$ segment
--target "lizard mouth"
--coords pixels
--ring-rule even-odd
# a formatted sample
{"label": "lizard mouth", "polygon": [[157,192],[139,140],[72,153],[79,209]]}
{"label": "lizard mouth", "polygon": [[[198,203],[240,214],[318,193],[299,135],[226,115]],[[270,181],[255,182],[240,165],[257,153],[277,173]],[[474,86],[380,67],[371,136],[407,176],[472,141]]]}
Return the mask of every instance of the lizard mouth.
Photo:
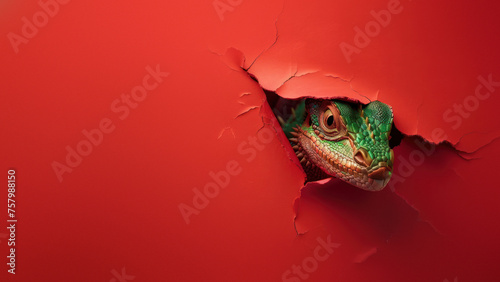
{"label": "lizard mouth", "polygon": [[352,159],[352,158],[327,148],[321,143],[319,138],[303,130],[297,137],[299,146],[296,147],[297,155],[303,158],[301,162],[310,165],[312,164],[318,167],[328,175],[333,176],[364,190],[373,191],[380,191],[386,186],[390,179],[392,169],[387,163],[381,162],[373,166],[369,167],[361,165]]}

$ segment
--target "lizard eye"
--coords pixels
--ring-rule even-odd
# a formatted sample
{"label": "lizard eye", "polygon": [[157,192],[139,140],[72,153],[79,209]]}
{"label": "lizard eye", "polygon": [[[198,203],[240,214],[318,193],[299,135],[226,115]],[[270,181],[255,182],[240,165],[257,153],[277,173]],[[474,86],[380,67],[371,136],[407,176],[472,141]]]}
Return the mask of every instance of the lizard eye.
{"label": "lizard eye", "polygon": [[326,125],[329,127],[333,126],[334,118],[333,119],[333,114],[330,113],[332,112],[330,112],[326,120]]}
{"label": "lizard eye", "polygon": [[323,130],[327,133],[332,133],[337,131],[337,126],[334,114],[331,110],[331,109],[327,108],[323,114],[323,116],[321,126]]}

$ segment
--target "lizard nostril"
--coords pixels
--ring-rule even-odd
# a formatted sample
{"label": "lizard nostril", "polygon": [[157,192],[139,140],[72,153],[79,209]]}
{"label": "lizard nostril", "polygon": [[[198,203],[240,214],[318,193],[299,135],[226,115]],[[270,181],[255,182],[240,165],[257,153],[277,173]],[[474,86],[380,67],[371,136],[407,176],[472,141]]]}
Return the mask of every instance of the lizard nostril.
{"label": "lizard nostril", "polygon": [[355,153],[354,157],[355,161],[359,164],[366,167],[370,167],[371,164],[373,160],[371,158],[366,150],[362,148],[361,148]]}

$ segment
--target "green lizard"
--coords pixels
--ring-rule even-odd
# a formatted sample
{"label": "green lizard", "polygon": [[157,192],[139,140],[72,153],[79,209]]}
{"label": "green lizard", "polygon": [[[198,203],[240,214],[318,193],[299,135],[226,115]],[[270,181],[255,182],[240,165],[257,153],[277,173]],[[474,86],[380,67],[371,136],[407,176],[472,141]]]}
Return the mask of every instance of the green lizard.
{"label": "green lizard", "polygon": [[393,150],[389,147],[389,137],[393,121],[393,113],[391,107],[381,102],[377,101],[364,105],[349,103],[339,100],[305,99],[298,104],[286,121],[278,115],[282,128],[287,136],[307,176],[307,181],[312,181],[334,176],[364,190],[375,191],[381,190],[387,185],[392,173],[394,158]]}

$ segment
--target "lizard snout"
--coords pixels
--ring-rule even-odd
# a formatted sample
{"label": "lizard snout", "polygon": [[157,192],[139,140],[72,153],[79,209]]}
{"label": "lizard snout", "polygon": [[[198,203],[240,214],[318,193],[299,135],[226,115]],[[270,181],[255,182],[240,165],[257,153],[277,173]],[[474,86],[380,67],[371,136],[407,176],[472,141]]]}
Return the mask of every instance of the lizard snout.
{"label": "lizard snout", "polygon": [[388,167],[384,166],[383,166],[369,173],[368,177],[374,179],[382,180],[386,179],[389,175],[389,171]]}

